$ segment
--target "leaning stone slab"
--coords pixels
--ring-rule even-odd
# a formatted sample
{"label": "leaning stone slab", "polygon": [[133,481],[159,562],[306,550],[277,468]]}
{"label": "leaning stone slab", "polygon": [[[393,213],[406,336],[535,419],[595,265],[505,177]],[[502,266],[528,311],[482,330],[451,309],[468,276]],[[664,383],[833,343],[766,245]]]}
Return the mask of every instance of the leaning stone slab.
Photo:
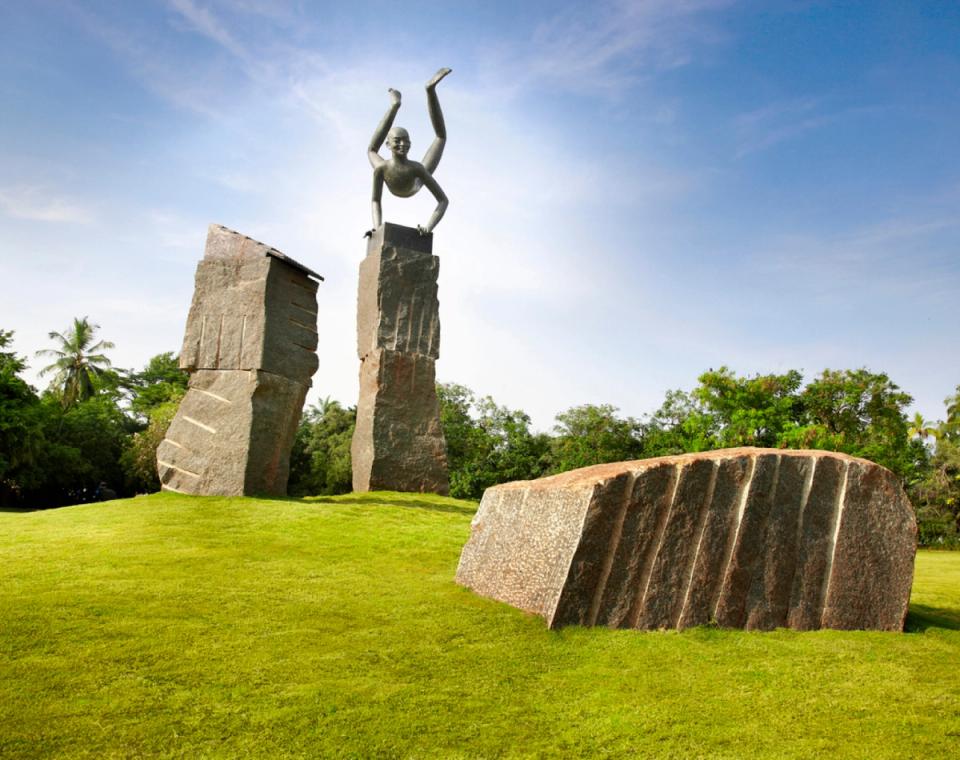
{"label": "leaning stone slab", "polygon": [[159,476],[164,490],[195,494],[235,496],[251,494],[285,495],[289,471],[289,455],[309,386],[269,372],[234,370],[200,370],[192,375],[188,390],[157,452]]}
{"label": "leaning stone slab", "polygon": [[307,383],[318,368],[317,347],[317,292],[319,275],[272,248],[219,225],[210,225],[204,259],[198,263],[193,297],[180,356],[180,367],[187,370],[218,369],[262,370]]}
{"label": "leaning stone slab", "polygon": [[708,623],[749,630],[838,628],[902,631],[911,589],[917,530],[913,510],[894,474],[877,464],[833,452],[743,448],[596,466],[537,480],[504,484],[486,490],[457,570],[457,582],[479,593],[544,617],[551,628],[574,624],[640,629],[680,629]]}
{"label": "leaning stone slab", "polygon": [[210,225],[204,259],[199,262],[179,365],[191,373],[189,388],[157,454],[158,473],[164,490],[206,495],[285,494],[289,472],[289,456],[305,397],[317,366],[317,291],[319,275],[274,249],[219,225]]}

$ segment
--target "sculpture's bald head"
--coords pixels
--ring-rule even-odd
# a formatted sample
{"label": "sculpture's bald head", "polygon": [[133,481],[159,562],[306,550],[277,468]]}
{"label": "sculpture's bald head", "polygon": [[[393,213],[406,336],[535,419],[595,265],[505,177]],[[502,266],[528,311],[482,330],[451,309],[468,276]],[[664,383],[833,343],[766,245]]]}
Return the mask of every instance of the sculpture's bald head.
{"label": "sculpture's bald head", "polygon": [[411,143],[408,131],[401,127],[394,127],[389,130],[386,140],[387,147],[396,154],[406,156],[409,150]]}

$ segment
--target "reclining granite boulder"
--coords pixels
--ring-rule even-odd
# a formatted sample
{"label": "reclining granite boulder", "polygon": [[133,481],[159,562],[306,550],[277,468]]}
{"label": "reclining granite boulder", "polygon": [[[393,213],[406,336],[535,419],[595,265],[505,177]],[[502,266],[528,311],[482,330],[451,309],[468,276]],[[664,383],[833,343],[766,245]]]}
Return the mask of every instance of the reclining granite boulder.
{"label": "reclining granite boulder", "polygon": [[913,509],[893,473],[866,460],[830,452],[740,448],[595,466],[537,480],[506,483],[486,490],[457,570],[456,581],[480,594],[544,617],[550,628],[574,624],[640,629],[680,629],[714,622],[724,627],[764,630],[777,628],[902,630],[911,591],[917,531]]}

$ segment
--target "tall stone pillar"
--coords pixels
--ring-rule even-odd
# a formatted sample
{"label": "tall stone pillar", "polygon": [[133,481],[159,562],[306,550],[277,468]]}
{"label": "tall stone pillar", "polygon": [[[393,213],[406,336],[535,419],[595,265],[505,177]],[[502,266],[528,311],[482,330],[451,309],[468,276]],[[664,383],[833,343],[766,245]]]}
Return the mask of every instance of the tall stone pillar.
{"label": "tall stone pillar", "polygon": [[354,491],[387,490],[448,494],[449,488],[445,443],[439,417],[439,406],[435,388],[435,362],[439,355],[440,324],[437,291],[439,258],[432,255],[432,235],[422,236],[414,229],[385,222],[370,238],[366,257],[360,265],[358,300],[358,354],[361,361],[356,430],[351,445]]}
{"label": "tall stone pillar", "polygon": [[194,293],[180,357],[180,367],[190,372],[189,388],[157,452],[158,473],[164,490],[193,494],[220,495],[285,495],[289,471],[289,456],[311,378],[317,368],[317,288],[320,275],[270,247],[216,224],[209,227],[205,253],[197,268]]}

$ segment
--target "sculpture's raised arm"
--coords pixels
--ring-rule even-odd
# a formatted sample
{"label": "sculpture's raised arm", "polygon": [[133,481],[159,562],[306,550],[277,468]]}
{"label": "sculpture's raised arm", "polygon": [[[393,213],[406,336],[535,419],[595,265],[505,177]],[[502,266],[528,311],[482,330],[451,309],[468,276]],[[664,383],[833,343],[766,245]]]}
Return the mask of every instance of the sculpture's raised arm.
{"label": "sculpture's raised arm", "polygon": [[380,156],[378,152],[384,141],[392,125],[401,104],[401,93],[391,87],[388,91],[391,101],[390,106],[378,125],[371,139],[368,149],[368,159],[375,170],[385,160]]}
{"label": "sculpture's raised arm", "polygon": [[449,204],[448,198],[435,180],[429,172],[424,172],[423,183],[431,192],[439,203],[436,208],[425,227],[419,226],[417,228],[421,235],[425,235],[430,234],[442,218]]}
{"label": "sculpture's raised arm", "polygon": [[382,205],[381,205],[384,180],[382,166],[374,169],[372,199],[372,209],[373,229],[367,234],[370,234],[382,225]]}

